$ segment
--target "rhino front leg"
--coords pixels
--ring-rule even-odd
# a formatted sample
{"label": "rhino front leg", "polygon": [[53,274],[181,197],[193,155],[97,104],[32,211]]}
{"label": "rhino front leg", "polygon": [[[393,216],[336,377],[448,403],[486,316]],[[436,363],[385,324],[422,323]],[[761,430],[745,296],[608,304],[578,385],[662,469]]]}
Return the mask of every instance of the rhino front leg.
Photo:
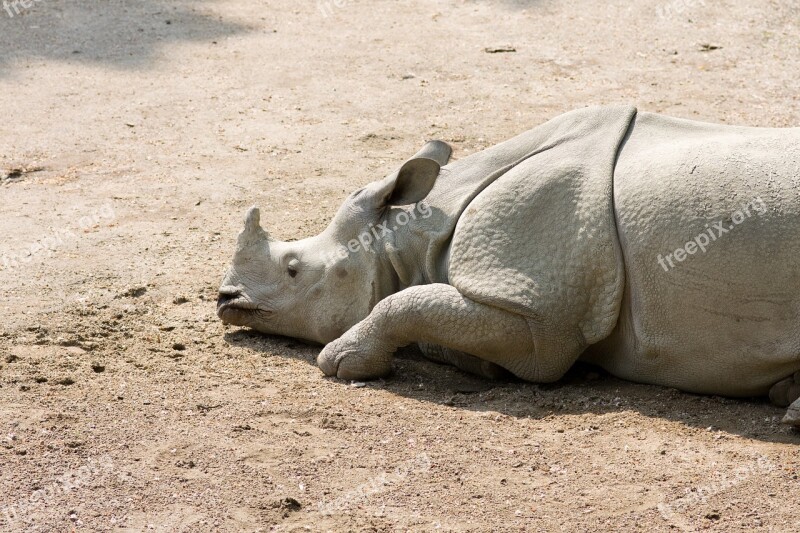
{"label": "rhino front leg", "polygon": [[529,318],[473,301],[459,293],[455,287],[443,284],[432,284],[409,288],[388,297],[378,303],[368,317],[354,326],[338,339],[328,344],[318,356],[318,365],[325,374],[347,379],[367,379],[380,377],[390,372],[392,355],[399,347],[414,343],[432,344],[474,356],[502,367],[522,378],[535,381],[553,381],[559,379],[577,358],[581,350],[577,345],[582,339],[568,338],[547,332]]}

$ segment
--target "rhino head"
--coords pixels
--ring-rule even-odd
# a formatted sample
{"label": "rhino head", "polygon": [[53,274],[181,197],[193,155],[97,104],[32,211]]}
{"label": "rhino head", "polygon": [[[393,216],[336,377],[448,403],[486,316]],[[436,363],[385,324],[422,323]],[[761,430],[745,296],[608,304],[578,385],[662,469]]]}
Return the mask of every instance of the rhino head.
{"label": "rhino head", "polygon": [[275,241],[260,225],[260,210],[254,206],[247,211],[244,228],[239,235],[235,254],[219,290],[217,313],[224,323],[252,328],[260,332],[287,336],[324,344],[339,337],[352,326],[367,316],[377,302],[398,289],[379,233],[373,229],[383,227],[397,207],[422,202],[433,187],[441,167],[447,163],[452,149],[442,141],[432,141],[393,173],[354,192],[347,198],[327,228],[319,235],[292,242]]}

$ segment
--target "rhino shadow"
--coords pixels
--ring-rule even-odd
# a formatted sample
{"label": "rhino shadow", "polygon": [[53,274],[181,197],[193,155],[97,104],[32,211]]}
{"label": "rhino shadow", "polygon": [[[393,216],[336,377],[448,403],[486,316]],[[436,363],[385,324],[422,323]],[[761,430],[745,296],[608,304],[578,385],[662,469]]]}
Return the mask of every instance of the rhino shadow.
{"label": "rhino shadow", "polygon": [[[767,442],[800,444],[800,432],[778,423],[786,410],[771,405],[766,398],[731,398],[691,394],[670,388],[633,383],[619,379],[594,366],[579,361],[559,382],[552,384],[535,384],[515,379],[493,381],[470,375],[452,366],[435,363],[424,358],[418,349],[409,347],[400,350],[394,362],[394,372],[388,378],[367,383],[367,387],[380,388],[410,399],[478,412],[492,412],[521,419],[543,419],[550,416],[592,414],[601,415],[633,411],[649,418],[678,422],[686,426],[709,431],[717,431]],[[225,342],[271,356],[286,357],[305,361],[314,366],[321,347],[286,337],[264,335],[248,329],[238,329],[225,334]],[[574,425],[586,425],[589,431],[598,424],[597,420],[573,421]],[[327,379],[347,387],[349,382],[335,378],[326,378],[320,373],[319,379]]]}
{"label": "rhino shadow", "polygon": [[243,25],[225,21],[210,12],[203,12],[203,2],[192,1],[175,3],[164,0],[143,0],[135,2],[112,0],[101,4],[71,0],[60,2],[48,0],[27,0],[31,6],[27,10],[16,0],[0,0],[0,51],[0,76],[9,74],[11,69],[8,65],[33,59],[57,60],[63,62],[106,65],[121,69],[132,69],[146,67],[155,61],[164,45],[182,41],[208,41],[209,46],[215,39],[251,30]]}

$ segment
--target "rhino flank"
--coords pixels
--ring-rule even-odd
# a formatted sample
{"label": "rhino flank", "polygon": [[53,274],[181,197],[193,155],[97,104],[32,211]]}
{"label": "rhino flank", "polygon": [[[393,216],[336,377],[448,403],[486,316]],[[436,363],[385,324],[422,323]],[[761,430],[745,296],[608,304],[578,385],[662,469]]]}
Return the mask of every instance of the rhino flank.
{"label": "rhino flank", "polygon": [[620,378],[701,393],[735,396],[770,395],[772,402],[788,408],[784,423],[800,424],[800,130],[721,126],[638,112],[633,106],[590,107],[567,113],[503,143],[449,164],[450,147],[433,140],[392,174],[351,194],[322,234],[294,242],[273,241],[260,226],[258,208],[249,209],[231,266],[220,288],[217,313],[224,322],[325,344],[316,362],[325,374],[348,379],[374,379],[390,372],[393,352],[415,342],[427,357],[491,378],[508,373],[535,382],[557,381],[579,358],[597,364]]}

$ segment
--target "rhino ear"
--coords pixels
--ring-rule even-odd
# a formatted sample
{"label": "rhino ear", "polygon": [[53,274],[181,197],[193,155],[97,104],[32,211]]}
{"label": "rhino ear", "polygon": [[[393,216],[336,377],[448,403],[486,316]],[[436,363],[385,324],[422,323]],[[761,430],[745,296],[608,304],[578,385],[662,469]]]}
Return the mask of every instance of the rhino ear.
{"label": "rhino ear", "polygon": [[430,141],[416,154],[404,163],[398,171],[378,183],[378,189],[376,195],[382,207],[389,205],[407,205],[416,203],[424,199],[432,189],[442,166],[446,165],[449,160],[452,151],[449,145],[441,141]]}

